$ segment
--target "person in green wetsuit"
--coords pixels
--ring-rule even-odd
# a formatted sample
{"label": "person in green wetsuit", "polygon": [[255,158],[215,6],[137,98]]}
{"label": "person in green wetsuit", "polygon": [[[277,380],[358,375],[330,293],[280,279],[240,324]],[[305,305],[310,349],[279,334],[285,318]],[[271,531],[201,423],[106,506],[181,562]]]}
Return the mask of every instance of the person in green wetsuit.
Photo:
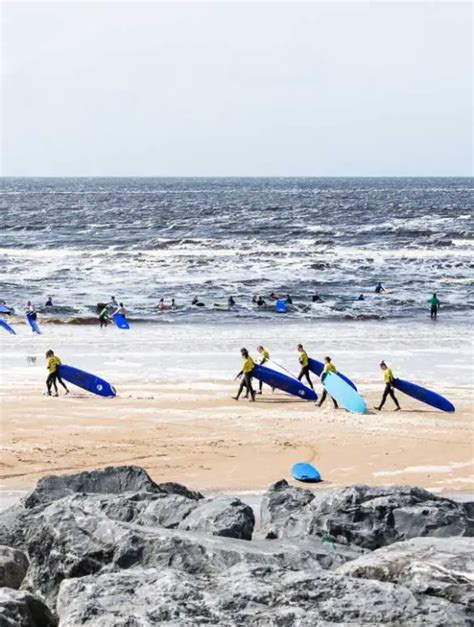
{"label": "person in green wetsuit", "polygon": [[395,412],[401,409],[397,398],[394,393],[394,388],[393,384],[394,376],[392,371],[383,360],[380,364],[380,367],[383,372],[385,387],[381,401],[379,406],[374,408],[380,411],[384,405],[387,398],[390,395],[396,406]]}
{"label": "person in green wetsuit", "polygon": [[[337,370],[335,366],[332,362],[330,357],[326,356],[324,359],[325,364],[321,376],[321,380],[323,384],[326,377],[329,372],[336,374]],[[328,394],[324,387],[323,393],[317,407],[321,407],[325,400]],[[337,410],[339,407],[337,401],[331,396],[334,406]]]}
{"label": "person in green wetsuit", "polygon": [[100,328],[106,327],[108,323],[110,318],[108,308],[106,304],[102,309],[99,314]]}
{"label": "person in green wetsuit", "polygon": [[242,380],[239,387],[237,394],[233,399],[238,401],[241,394],[244,388],[245,387],[250,394],[251,398],[248,400],[255,401],[255,392],[252,386],[252,372],[255,365],[253,360],[250,356],[246,348],[242,348],[240,352],[241,352],[242,362],[242,367],[241,371],[237,374],[236,379],[242,376]]}
{"label": "person in green wetsuit", "polygon": [[437,297],[436,293],[433,293],[433,295],[427,302],[431,305],[431,309],[430,314],[431,319],[437,319],[437,316],[438,310],[440,306],[440,302],[438,298]]}

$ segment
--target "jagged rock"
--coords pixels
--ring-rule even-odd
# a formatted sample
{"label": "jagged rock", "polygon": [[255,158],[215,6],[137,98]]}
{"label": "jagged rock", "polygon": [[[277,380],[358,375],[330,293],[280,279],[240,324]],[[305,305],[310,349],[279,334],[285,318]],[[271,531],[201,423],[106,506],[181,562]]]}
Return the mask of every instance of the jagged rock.
{"label": "jagged rock", "polygon": [[474,612],[474,538],[429,538],[425,537],[397,543],[384,547],[339,567],[336,572],[350,576],[402,584],[414,592],[443,597],[453,602],[469,605]]}
{"label": "jagged rock", "polygon": [[316,538],[300,543],[262,540],[255,542],[156,527],[146,527],[109,518],[104,510],[101,514],[93,502],[104,497],[75,495],[52,503],[36,518],[35,523],[27,532],[27,542],[30,565],[23,587],[38,592],[53,607],[60,582],[64,579],[139,567],[174,568],[183,572],[205,574],[220,572],[240,562],[253,563],[262,565],[277,564],[290,570],[300,570],[310,565],[315,568],[331,568],[357,556],[356,552],[349,548],[333,546]]}
{"label": "jagged rock", "polygon": [[39,599],[27,592],[23,591],[14,590],[10,588],[0,588],[0,627],[56,627],[57,621],[47,606]]}
{"label": "jagged rock", "polygon": [[345,577],[323,570],[301,570],[296,572],[274,565],[259,566],[241,563],[227,569],[215,571],[211,574],[180,572],[170,568],[124,571],[117,573],[67,580],[62,583],[57,606],[61,627],[98,627],[176,625],[274,626],[373,625],[402,625],[434,627],[453,625],[460,627],[469,625],[465,607],[439,599],[416,595],[406,588],[390,584]]}
{"label": "jagged rock", "polygon": [[53,501],[77,493],[98,494],[123,494],[129,492],[161,492],[169,494],[177,494],[195,500],[203,498],[201,494],[189,490],[180,484],[170,483],[158,484],[153,481],[145,470],[139,467],[130,465],[111,467],[68,475],[48,475],[39,480],[35,488],[23,501],[25,508],[31,508],[43,504],[47,504]]}
{"label": "jagged rock", "polygon": [[270,537],[304,537],[308,535],[328,535],[340,543],[356,544],[371,550],[396,542],[419,536],[447,537],[454,536],[472,536],[474,532],[474,520],[469,516],[470,506],[437,496],[423,489],[407,486],[372,487],[360,485],[320,492],[287,487],[280,482],[269,490],[262,500],[261,517],[263,531]]}
{"label": "jagged rock", "polygon": [[195,509],[179,524],[179,528],[184,530],[201,531],[209,534],[251,540],[255,522],[255,518],[252,508],[236,498],[226,497],[217,497],[201,501]]}
{"label": "jagged rock", "polygon": [[0,587],[7,587],[17,589],[20,587],[27,571],[29,562],[27,556],[21,551],[8,546],[0,545]]}

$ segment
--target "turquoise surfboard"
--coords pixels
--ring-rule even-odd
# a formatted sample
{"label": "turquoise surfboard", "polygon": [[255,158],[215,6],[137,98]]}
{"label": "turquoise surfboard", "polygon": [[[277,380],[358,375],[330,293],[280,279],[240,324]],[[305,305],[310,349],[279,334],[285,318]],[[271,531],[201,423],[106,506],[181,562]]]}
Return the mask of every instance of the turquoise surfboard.
{"label": "turquoise surfboard", "polygon": [[7,322],[0,318],[0,326],[2,327],[11,334],[16,335],[16,333],[15,331]]}
{"label": "turquoise surfboard", "polygon": [[333,397],[338,403],[340,405],[349,411],[355,413],[363,414],[368,410],[365,402],[359,394],[344,380],[336,374],[330,372],[327,373],[322,382],[329,395]]}
{"label": "turquoise surfboard", "polygon": [[[324,367],[324,363],[321,362],[313,358],[309,358],[308,364],[310,371],[317,375],[319,377],[321,377]],[[357,391],[357,387],[347,376],[342,373],[338,371],[337,375],[347,382],[355,391]]]}

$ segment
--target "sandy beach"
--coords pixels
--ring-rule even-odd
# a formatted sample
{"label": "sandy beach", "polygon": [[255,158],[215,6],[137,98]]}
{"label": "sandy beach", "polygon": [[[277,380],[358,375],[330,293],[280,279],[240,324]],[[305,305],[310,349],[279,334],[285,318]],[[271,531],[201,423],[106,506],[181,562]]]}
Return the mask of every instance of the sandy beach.
{"label": "sandy beach", "polygon": [[[231,400],[235,386],[216,380],[194,382],[122,384],[116,399],[101,399],[74,389],[70,395],[50,398],[29,386],[4,392],[2,400],[2,457],[0,475],[2,491],[29,489],[41,476],[51,473],[64,473],[118,464],[136,464],[145,468],[156,481],[176,481],[207,492],[258,492],[283,477],[290,481],[291,464],[301,461],[312,462],[320,471],[324,480],[319,486],[328,487],[357,483],[418,485],[437,492],[471,491],[473,487],[472,409],[468,387],[452,387],[447,391],[457,408],[456,414],[442,414],[401,395],[403,412],[372,410],[361,416],[334,409],[329,401],[322,409],[266,388],[256,403]],[[378,401],[381,391],[368,383],[360,387],[370,408]]]}

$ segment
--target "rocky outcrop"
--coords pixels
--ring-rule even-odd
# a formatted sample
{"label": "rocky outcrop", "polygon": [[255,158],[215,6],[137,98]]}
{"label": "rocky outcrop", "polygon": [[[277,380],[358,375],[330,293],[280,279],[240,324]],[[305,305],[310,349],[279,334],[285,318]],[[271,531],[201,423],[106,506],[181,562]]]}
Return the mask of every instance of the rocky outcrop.
{"label": "rocky outcrop", "polygon": [[470,506],[437,496],[425,490],[408,486],[371,487],[360,485],[319,493],[291,487],[285,482],[278,482],[266,494],[262,502],[261,516],[262,528],[267,537],[305,537],[309,535],[326,535],[341,543],[355,544],[371,550],[397,542],[420,536],[444,537],[461,536],[472,536],[474,532],[474,522],[470,515]]}
{"label": "rocky outcrop", "polygon": [[39,599],[30,593],[23,591],[14,590],[10,588],[0,588],[0,623],[1,627],[54,627],[58,624],[56,618],[46,605]]}
{"label": "rocky outcrop", "polygon": [[349,576],[401,584],[416,593],[439,596],[453,602],[469,606],[474,613],[474,538],[430,538],[424,537],[393,544],[365,555],[338,568],[337,572]]}
{"label": "rocky outcrop", "polygon": [[414,595],[406,587],[342,576],[319,569],[294,571],[275,565],[268,564],[264,566],[240,563],[229,568],[206,574],[201,571],[195,573],[181,572],[172,568],[125,571],[64,581],[61,588],[57,606],[61,627],[115,627],[119,625],[184,625],[267,626],[378,625],[400,625],[439,627],[449,625],[460,627],[470,625],[463,608],[443,600]]}
{"label": "rocky outcrop", "polygon": [[0,587],[7,587],[15,589],[19,588],[26,574],[28,567],[28,559],[22,551],[6,546],[0,544]]}
{"label": "rocky outcrop", "polygon": [[255,524],[255,518],[252,508],[244,504],[240,499],[227,497],[216,497],[202,502],[180,523],[179,528],[183,530],[200,531],[209,534],[249,540],[251,539]]}

